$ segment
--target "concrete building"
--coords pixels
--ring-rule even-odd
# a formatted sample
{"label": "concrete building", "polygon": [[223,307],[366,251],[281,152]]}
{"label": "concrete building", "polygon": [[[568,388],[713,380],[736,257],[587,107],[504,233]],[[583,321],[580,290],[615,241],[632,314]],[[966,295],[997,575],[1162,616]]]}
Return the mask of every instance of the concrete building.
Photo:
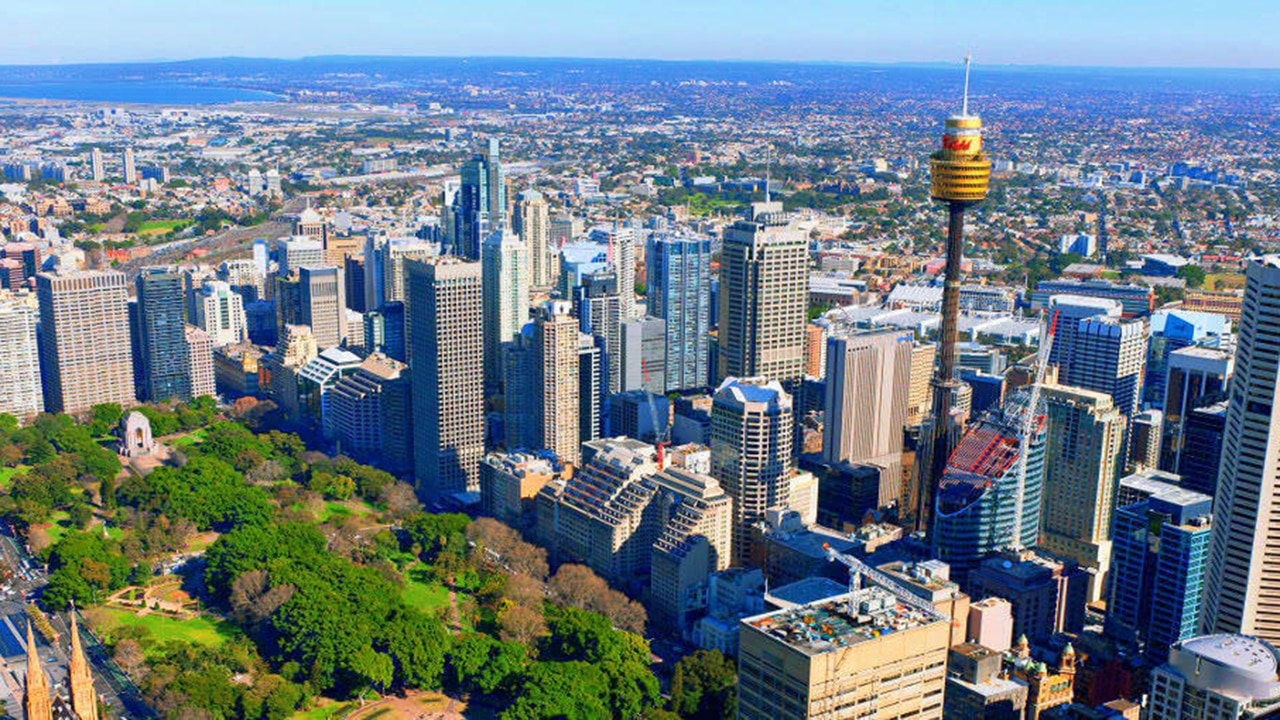
{"label": "concrete building", "polygon": [[[247,337],[247,322],[242,298],[238,293],[234,292],[229,284],[221,281],[206,281],[195,296],[195,316],[193,324],[197,325],[207,333],[216,347],[243,342]],[[280,300],[276,300],[278,308]]]}
{"label": "concrete building", "polygon": [[412,425],[412,400],[408,365],[385,355],[374,353],[365,358],[355,370],[342,376],[329,392],[329,406],[334,436],[343,452],[360,461],[372,464],[397,475],[407,474],[413,468]]}
{"label": "concrete building", "polygon": [[289,276],[302,267],[323,267],[327,265],[323,241],[305,235],[277,238],[275,246],[275,252],[279,276]]}
{"label": "concrete building", "polygon": [[1232,634],[1214,634],[1182,640],[1171,649],[1168,662],[1153,670],[1145,717],[1151,720],[1230,720],[1269,717],[1280,707],[1280,677],[1277,672],[1280,655],[1272,644],[1256,637]]}
{"label": "concrete building", "polygon": [[536,496],[547,484],[561,475],[558,465],[552,458],[520,451],[488,453],[482,460],[480,466],[481,506],[485,512],[512,527],[521,530],[530,530],[536,520]]}
{"label": "concrete building", "polygon": [[943,720],[1022,720],[1027,698],[1027,684],[1003,676],[1003,658],[1000,651],[977,644],[963,643],[950,647]]}
{"label": "concrete building", "polygon": [[648,241],[646,267],[648,313],[665,321],[665,372],[666,386],[662,392],[689,390],[706,387],[708,375],[708,341],[710,326],[711,240],[680,236],[653,235]]}
{"label": "concrete building", "polygon": [[483,270],[483,299],[485,382],[495,388],[501,385],[503,377],[503,348],[516,340],[529,315],[529,274],[527,250],[518,237],[510,231],[495,231],[484,240],[481,251],[481,262]]}
{"label": "concrete building", "polygon": [[617,277],[617,288],[620,299],[622,321],[635,317],[635,271],[636,267],[635,254],[636,234],[633,228],[616,224],[612,226],[592,228],[588,236],[590,241],[608,248],[608,265],[610,270]]}
{"label": "concrete building", "polygon": [[301,323],[310,326],[318,345],[325,349],[341,345],[347,334],[346,317],[345,287],[342,270],[336,267],[325,267],[303,266],[298,269],[300,295]]}
{"label": "concrete building", "polygon": [[861,589],[852,599],[840,597],[743,619],[740,627],[738,717],[744,720],[832,720],[848,715],[851,708],[858,707],[859,717],[881,720],[905,717],[933,720],[942,718],[946,678],[948,623],[935,613],[903,604],[887,591],[875,586]]}
{"label": "concrete building", "polygon": [[735,565],[746,565],[751,555],[750,527],[764,518],[767,509],[788,504],[789,498],[794,422],[791,397],[778,381],[761,378],[727,378],[716,391],[711,412],[712,428],[712,474],[733,499],[736,517],[734,531]]}
{"label": "concrete building", "polygon": [[622,333],[622,305],[617,276],[611,272],[597,272],[584,277],[583,284],[574,288],[574,313],[579,319],[581,332],[592,336],[601,350],[602,371],[607,382],[603,393],[610,395],[621,391],[623,377],[621,355]]}
{"label": "concrete building", "polygon": [[[651,617],[658,627],[670,627],[682,637],[690,637],[694,622],[705,612],[708,576],[728,568],[731,562],[733,517],[732,501],[715,479],[701,471],[709,464],[709,451],[702,447],[696,454],[701,456],[702,467],[695,469],[674,464],[649,478],[657,491],[659,533],[652,547],[650,598]],[[672,460],[685,456],[675,455]]]}
{"label": "concrete building", "polygon": [[580,332],[578,336],[579,392],[579,439],[583,443],[598,439],[602,434],[603,415],[602,410],[606,379],[600,349],[591,335]]}
{"label": "concrete building", "polygon": [[1280,547],[1270,540],[1280,531],[1280,504],[1271,500],[1280,490],[1280,465],[1273,460],[1280,451],[1280,407],[1275,402],[1277,391],[1276,367],[1280,364],[1280,345],[1273,340],[1280,323],[1280,256],[1270,256],[1250,263],[1246,272],[1246,289],[1223,446],[1222,460],[1214,503],[1214,528],[1205,585],[1218,591],[1206,595],[1204,631],[1251,634],[1269,642],[1280,642]]}
{"label": "concrete building", "polygon": [[544,291],[550,288],[554,283],[552,255],[553,251],[550,240],[550,225],[547,202],[542,193],[535,190],[527,190],[519,194],[515,208],[513,228],[523,243],[529,258],[529,278],[531,288]]}
{"label": "concrete building", "polygon": [[216,389],[228,399],[264,394],[269,387],[269,381],[260,385],[259,379],[260,362],[266,354],[262,349],[250,343],[242,343],[213,349],[213,365]]}
{"label": "concrete building", "polygon": [[342,379],[358,370],[361,364],[360,357],[340,347],[332,347],[322,350],[298,371],[298,402],[296,419],[307,421],[320,429],[326,439],[334,439],[336,435],[335,418],[331,404],[334,389]]}
{"label": "concrete building", "polygon": [[419,494],[428,500],[450,493],[479,491],[478,464],[484,453],[484,435],[482,277],[480,264],[449,257],[408,263],[408,327],[414,420],[415,480]]}
{"label": "concrete building", "polygon": [[920,425],[932,406],[932,380],[936,357],[937,345],[917,343],[913,346],[907,412],[905,423],[908,427],[915,427]]}
{"label": "concrete building", "polygon": [[10,414],[24,425],[44,410],[40,365],[40,351],[37,342],[37,313],[27,305],[11,300],[0,300],[0,375],[5,381],[0,382],[0,413]]}
{"label": "concrete building", "polygon": [[652,394],[643,390],[636,390],[609,396],[609,434],[630,437],[654,443],[668,435],[670,411],[670,400],[664,395]]}
{"label": "concrete building", "polygon": [[128,314],[127,279],[123,273],[107,270],[73,272],[65,274],[41,274],[37,276],[37,293],[40,321],[40,361],[45,407],[49,412],[80,414],[101,403],[117,403],[126,408],[135,404],[134,377]]}
{"label": "concrete building", "polygon": [[1193,410],[1186,418],[1183,428],[1183,446],[1179,453],[1177,466],[1184,487],[1204,493],[1212,497],[1216,495],[1222,456],[1229,402],[1224,401]]}
{"label": "concrete building", "polygon": [[1124,417],[1108,395],[1066,386],[1049,386],[1043,390],[1046,412],[1046,447],[1041,519],[1040,546],[1052,553],[1072,560],[1090,573],[1089,602],[1101,599],[1110,565],[1112,516],[1119,477],[1124,468],[1123,455],[1126,424]]}
{"label": "concrete building", "polygon": [[823,433],[823,459],[831,465],[852,464],[870,464],[882,468],[886,476],[880,486],[880,501],[886,505],[897,501],[902,492],[902,461],[903,433],[910,391],[910,379],[913,348],[912,335],[891,330],[834,335],[828,340]]}
{"label": "concrete building", "polygon": [[568,481],[558,487],[548,485],[541,492],[555,499],[550,503],[538,503],[538,524],[544,524],[543,506],[550,507],[551,517],[545,518],[553,527],[553,556],[560,562],[581,562],[618,587],[628,587],[648,576],[651,564],[651,549],[659,531],[659,507],[655,504],[656,490],[646,479],[658,471],[655,447],[638,441],[620,437],[591,442],[590,455]]}
{"label": "concrete building", "polygon": [[1130,417],[1139,410],[1147,352],[1147,333],[1144,321],[1121,321],[1114,316],[1120,309],[1114,301],[1055,297],[1051,306],[1061,311],[1050,362],[1059,367],[1058,381],[1063,384],[1109,394],[1125,417]]}
{"label": "concrete building", "polygon": [[1108,635],[1132,646],[1140,642],[1149,661],[1155,666],[1168,660],[1169,646],[1198,634],[1205,566],[1210,537],[1212,497],[1151,477],[1143,482],[1143,489],[1152,494],[1138,502],[1118,507],[1115,518],[1113,562],[1106,617],[1106,631]]}
{"label": "concrete building", "polygon": [[188,323],[184,328],[184,340],[186,347],[186,353],[189,363],[188,373],[190,389],[190,397],[195,398],[204,396],[217,397],[216,377],[214,367],[214,350],[211,338],[201,329]]}
{"label": "concrete building", "polygon": [[138,174],[136,165],[135,150],[131,147],[127,147],[123,150],[122,157],[122,175],[125,184],[130,185],[136,184],[138,180]]}
{"label": "concrete building", "polygon": [[90,174],[92,181],[100,183],[104,181],[106,176],[105,174],[104,159],[101,149],[97,147],[93,147],[90,151]]}
{"label": "concrete building", "polygon": [[761,221],[739,221],[725,229],[720,261],[719,366],[717,377],[763,377],[781,382],[793,395],[803,377],[808,273],[808,237],[803,231],[764,216]]}
{"label": "concrete building", "polygon": [[1001,652],[1007,651],[1012,647],[1013,635],[1013,608],[1007,599],[996,597],[990,597],[970,604],[967,628],[967,642],[979,645]]}
{"label": "concrete building", "polygon": [[1013,608],[1013,635],[1023,636],[1038,644],[1045,642],[1057,632],[1077,633],[1082,629],[1089,582],[1089,575],[1070,562],[1061,562],[1029,551],[987,558],[970,577],[969,591],[972,596],[1005,598]]}
{"label": "concrete building", "polygon": [[621,392],[646,389],[663,395],[667,386],[666,375],[666,322],[658,318],[646,317],[622,321],[620,329],[621,337],[620,354]]}

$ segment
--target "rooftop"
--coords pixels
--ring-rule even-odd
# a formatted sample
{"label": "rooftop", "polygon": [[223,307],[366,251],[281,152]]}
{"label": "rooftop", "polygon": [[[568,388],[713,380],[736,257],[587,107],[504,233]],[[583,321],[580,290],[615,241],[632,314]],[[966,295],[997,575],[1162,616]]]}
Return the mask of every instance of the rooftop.
{"label": "rooftop", "polygon": [[858,591],[852,602],[857,613],[850,613],[850,604],[845,597],[833,598],[790,609],[777,611],[743,619],[743,624],[776,640],[805,655],[814,656],[871,641],[890,634],[946,621],[936,613],[902,603],[891,592],[871,585]]}

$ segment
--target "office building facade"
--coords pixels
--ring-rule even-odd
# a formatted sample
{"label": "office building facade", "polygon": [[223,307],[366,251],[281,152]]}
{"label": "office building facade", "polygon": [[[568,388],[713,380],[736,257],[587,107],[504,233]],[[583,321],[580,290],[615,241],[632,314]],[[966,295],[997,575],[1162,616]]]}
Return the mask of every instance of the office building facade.
{"label": "office building facade", "polygon": [[707,386],[710,320],[711,240],[686,237],[655,235],[648,240],[646,267],[648,314],[666,321],[666,391],[680,391],[701,388]]}
{"label": "office building facade", "polygon": [[482,276],[480,264],[452,258],[441,258],[429,261],[412,261],[407,264],[409,302],[408,334],[412,350],[410,355],[416,488],[421,496],[432,500],[444,494],[479,491],[478,464],[484,453],[484,436]]}
{"label": "office building facade", "polygon": [[87,411],[97,404],[116,403],[127,408],[135,403],[134,374],[131,347],[126,276],[120,272],[106,270],[38,275],[36,287],[40,313],[40,353],[45,407],[48,411],[77,414]]}
{"label": "office building facade", "polygon": [[35,310],[17,301],[0,300],[0,377],[4,377],[4,382],[0,382],[0,413],[6,413],[18,419],[19,423],[27,423],[44,410],[44,400],[42,390],[39,348],[37,342],[37,314]]}

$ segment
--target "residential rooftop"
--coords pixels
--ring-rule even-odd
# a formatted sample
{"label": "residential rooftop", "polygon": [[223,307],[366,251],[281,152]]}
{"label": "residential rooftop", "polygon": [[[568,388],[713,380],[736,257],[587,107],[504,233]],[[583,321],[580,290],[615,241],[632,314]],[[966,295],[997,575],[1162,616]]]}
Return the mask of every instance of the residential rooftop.
{"label": "residential rooftop", "polygon": [[772,638],[805,655],[814,656],[864,643],[887,635],[946,621],[941,615],[902,602],[889,591],[874,585],[858,590],[851,603],[849,596],[831,598],[795,608],[777,611],[743,619],[743,624]]}

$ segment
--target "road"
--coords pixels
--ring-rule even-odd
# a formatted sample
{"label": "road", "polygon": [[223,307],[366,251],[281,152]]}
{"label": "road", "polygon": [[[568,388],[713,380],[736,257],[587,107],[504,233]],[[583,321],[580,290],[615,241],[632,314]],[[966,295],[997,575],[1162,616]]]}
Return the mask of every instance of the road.
{"label": "road", "polygon": [[[119,716],[126,718],[152,718],[156,716],[143,700],[140,692],[111,658],[110,654],[101,641],[90,632],[83,616],[77,612],[79,628],[86,655],[90,661],[99,697],[111,708],[120,709]],[[47,576],[41,567],[28,556],[22,543],[13,534],[11,526],[7,523],[0,523],[0,560],[14,568],[14,575],[10,582],[12,592],[0,595],[0,618],[7,618],[25,640],[26,606],[27,598],[37,597],[47,583]],[[51,656],[57,666],[44,668],[56,678],[65,678],[68,659],[69,630],[68,615],[62,612],[49,614],[51,623],[59,636],[59,642],[41,652],[42,660],[49,661]]]}

